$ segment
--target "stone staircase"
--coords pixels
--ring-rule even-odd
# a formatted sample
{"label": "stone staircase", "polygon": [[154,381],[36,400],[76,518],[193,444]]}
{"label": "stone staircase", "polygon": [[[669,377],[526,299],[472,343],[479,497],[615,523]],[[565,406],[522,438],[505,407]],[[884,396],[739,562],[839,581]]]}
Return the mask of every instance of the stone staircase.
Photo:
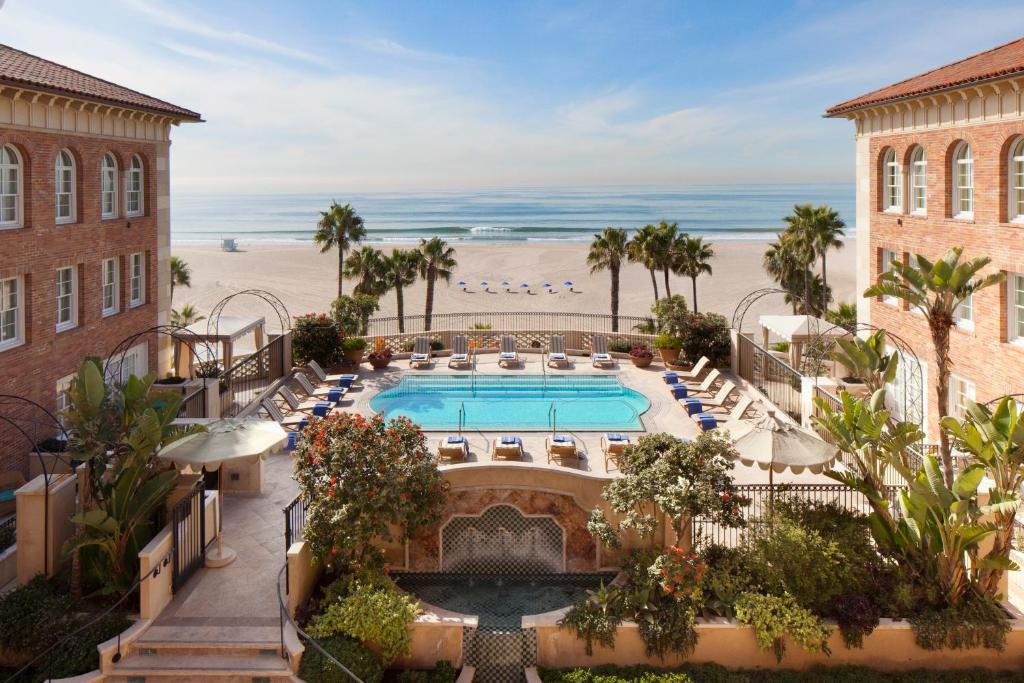
{"label": "stone staircase", "polygon": [[148,641],[131,645],[122,660],[115,664],[104,680],[119,683],[147,683],[153,681],[174,681],[184,683],[199,683],[203,681],[215,681],[227,683],[271,683],[298,682],[277,648],[268,648],[266,643],[229,643],[161,642]]}

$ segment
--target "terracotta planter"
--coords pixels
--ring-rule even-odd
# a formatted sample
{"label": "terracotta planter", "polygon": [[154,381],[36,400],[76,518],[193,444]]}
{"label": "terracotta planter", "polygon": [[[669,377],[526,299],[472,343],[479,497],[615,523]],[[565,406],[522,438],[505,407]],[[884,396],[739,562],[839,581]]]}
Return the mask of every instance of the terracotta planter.
{"label": "terracotta planter", "polygon": [[354,351],[346,351],[343,355],[348,364],[355,366],[357,366],[361,363],[364,356],[365,350],[361,349]]}
{"label": "terracotta planter", "polygon": [[390,364],[390,358],[386,359],[372,359],[368,361],[374,370],[378,370],[382,369],[386,367]]}
{"label": "terracotta planter", "polygon": [[638,368],[645,368],[651,365],[653,361],[653,356],[643,357],[637,357],[631,355],[630,359],[634,366]]}
{"label": "terracotta planter", "polygon": [[675,364],[680,355],[680,349],[666,348],[659,348],[658,351],[664,363],[669,364]]}

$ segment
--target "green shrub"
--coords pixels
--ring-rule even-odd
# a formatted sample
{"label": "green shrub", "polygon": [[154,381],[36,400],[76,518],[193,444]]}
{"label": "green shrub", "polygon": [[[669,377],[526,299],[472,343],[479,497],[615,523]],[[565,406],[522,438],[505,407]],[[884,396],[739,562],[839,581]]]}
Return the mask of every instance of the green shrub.
{"label": "green shrub", "polygon": [[0,650],[24,652],[26,660],[54,642],[71,628],[70,598],[58,593],[51,582],[40,574],[28,583],[15,589],[0,597]]}
{"label": "green shrub", "polygon": [[353,296],[345,295],[340,296],[332,302],[332,315],[341,334],[348,336],[365,336],[367,332],[369,317],[379,309],[379,300],[376,296],[360,293]]}
{"label": "green shrub", "polygon": [[444,349],[444,345],[441,341],[436,339],[432,339],[429,343],[430,349],[434,351],[439,351]]}
{"label": "green shrub", "polygon": [[0,554],[16,543],[16,530],[14,526],[4,526],[0,528]]}
{"label": "green shrub", "polygon": [[733,618],[735,614],[734,605],[740,595],[752,589],[753,578],[739,549],[712,545],[704,549],[702,556],[707,566],[702,583],[702,608],[704,616]]}
{"label": "green shrub", "polygon": [[687,324],[689,313],[685,298],[679,295],[660,299],[650,308],[655,319],[655,329],[658,334],[676,337],[681,335]]}
{"label": "green shrub", "polygon": [[[317,640],[321,647],[358,677],[365,683],[379,683],[383,678],[385,667],[380,657],[352,638],[342,635]],[[332,662],[320,654],[314,647],[307,645],[300,662],[299,677],[309,683],[351,683],[351,678]]]}
{"label": "green shrub", "polygon": [[588,591],[588,595],[579,599],[558,623],[559,628],[573,632],[577,638],[584,641],[587,655],[592,655],[594,642],[614,650],[617,627],[621,624],[625,607],[625,593],[619,586],[602,586],[597,591]]}
{"label": "green shrub", "polygon": [[647,666],[625,667],[602,666],[584,669],[566,669],[562,670],[542,669],[538,672],[543,683],[821,683],[826,681],[830,683],[1019,683],[1020,675],[1014,672],[1001,673],[980,669],[949,671],[916,670],[901,672],[884,672],[858,666],[816,667],[803,671],[781,670],[731,670],[717,664],[687,664],[675,669],[659,669]]}
{"label": "green shrub", "polygon": [[762,651],[772,650],[780,663],[785,653],[785,635],[807,651],[829,653],[827,642],[831,629],[825,625],[810,611],[800,606],[792,596],[785,594],[779,596],[754,593],[744,593],[735,603],[736,617],[739,622],[753,626],[758,646]]}
{"label": "green shrub", "polygon": [[683,342],[682,338],[665,334],[660,334],[654,339],[652,346],[657,349],[680,350],[683,348]]}
{"label": "green shrub", "polygon": [[[43,659],[45,666],[37,666],[34,673],[41,679],[57,679],[80,675],[99,668],[99,655],[96,646],[124,632],[132,623],[123,612],[113,612],[75,634],[70,640],[58,648],[53,649]],[[74,623],[71,630],[79,628],[81,624],[95,617],[89,616],[77,620],[82,623]],[[50,645],[58,639],[51,636],[51,640],[40,644],[43,648]]]}
{"label": "green shrub", "polygon": [[343,353],[362,351],[367,347],[367,343],[365,339],[360,337],[346,337],[341,342],[341,349]]}
{"label": "green shrub", "polygon": [[342,634],[350,636],[379,650],[384,662],[390,665],[397,657],[409,654],[411,639],[407,627],[411,624],[420,610],[417,601],[406,594],[389,587],[382,587],[355,582],[351,593],[337,602],[321,603],[323,611],[314,617],[309,632],[313,637],[324,638]]}
{"label": "green shrub", "polygon": [[780,341],[782,342],[777,342],[770,345],[770,350],[784,353],[790,351],[790,343],[787,341]]}
{"label": "green shrub", "polygon": [[491,323],[476,322],[472,324],[470,329],[477,330],[491,330],[493,327]]}
{"label": "green shrub", "polygon": [[880,618],[880,611],[877,605],[866,596],[855,594],[842,597],[836,601],[833,610],[835,614],[844,644],[848,648],[863,647],[863,638],[872,632],[879,622]]}
{"label": "green shrub", "polygon": [[439,660],[436,664],[434,669],[428,670],[402,670],[397,677],[397,683],[454,683],[459,672],[448,662],[444,660]]}
{"label": "green shrub", "polygon": [[324,366],[328,366],[337,361],[339,352],[339,344],[341,337],[340,331],[334,319],[325,314],[306,314],[295,318],[292,329],[292,352],[295,363],[304,364],[312,360]]}
{"label": "green shrub", "polygon": [[925,650],[951,649],[967,649],[983,647],[1002,652],[1006,646],[1006,637],[1011,628],[1008,615],[1000,605],[992,601],[978,598],[964,600],[959,606],[939,610],[927,609],[919,611],[909,618],[915,634],[915,642]]}
{"label": "green shrub", "polygon": [[731,354],[731,346],[730,325],[724,316],[714,313],[693,313],[686,318],[686,325],[681,334],[682,343],[681,348],[682,354],[689,362],[694,363],[703,356],[707,356],[714,367],[724,367],[730,362]]}
{"label": "green shrub", "polygon": [[610,352],[627,353],[633,348],[633,344],[629,340],[621,338],[616,338],[609,341],[608,348]]}

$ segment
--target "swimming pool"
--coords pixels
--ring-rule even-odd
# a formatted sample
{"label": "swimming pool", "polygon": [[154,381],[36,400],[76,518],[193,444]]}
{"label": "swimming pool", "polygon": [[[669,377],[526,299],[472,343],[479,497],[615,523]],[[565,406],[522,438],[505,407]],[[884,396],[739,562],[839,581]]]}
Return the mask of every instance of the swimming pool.
{"label": "swimming pool", "polygon": [[405,376],[397,386],[380,393],[370,400],[370,408],[390,418],[405,416],[426,430],[453,430],[458,428],[461,411],[464,429],[539,431],[552,430],[602,431],[611,430],[634,431],[643,429],[640,415],[650,407],[650,401],[637,391],[624,387],[614,375],[464,375]]}

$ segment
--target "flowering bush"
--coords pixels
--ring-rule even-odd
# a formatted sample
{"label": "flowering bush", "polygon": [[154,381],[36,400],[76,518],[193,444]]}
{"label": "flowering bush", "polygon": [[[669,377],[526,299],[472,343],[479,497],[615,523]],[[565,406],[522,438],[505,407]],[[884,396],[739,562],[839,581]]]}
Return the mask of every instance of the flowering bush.
{"label": "flowering bush", "polygon": [[689,597],[697,591],[702,583],[705,566],[705,562],[693,551],[685,551],[681,548],[672,545],[665,553],[657,558],[651,568],[651,572],[658,581],[664,593],[677,598]]}
{"label": "flowering bush", "polygon": [[630,349],[629,354],[631,357],[640,359],[653,358],[653,353],[648,348],[641,346],[637,346]]}
{"label": "flowering bush", "polygon": [[295,363],[303,364],[313,360],[322,365],[331,365],[337,360],[342,336],[335,320],[330,315],[322,314],[307,314],[295,317],[292,329],[292,350]]}
{"label": "flowering bush", "polygon": [[372,362],[377,361],[389,361],[392,357],[392,352],[386,348],[378,350],[374,350],[367,355],[367,359]]}
{"label": "flowering bush", "polygon": [[368,562],[379,562],[382,554],[371,544],[375,539],[392,541],[396,532],[406,539],[420,528],[438,522],[447,494],[447,487],[426,447],[426,440],[419,428],[404,417],[386,422],[380,415],[369,419],[357,414],[341,413],[314,421],[305,431],[305,437],[295,452],[295,476],[309,504],[304,535],[316,559],[336,569],[355,569]]}

